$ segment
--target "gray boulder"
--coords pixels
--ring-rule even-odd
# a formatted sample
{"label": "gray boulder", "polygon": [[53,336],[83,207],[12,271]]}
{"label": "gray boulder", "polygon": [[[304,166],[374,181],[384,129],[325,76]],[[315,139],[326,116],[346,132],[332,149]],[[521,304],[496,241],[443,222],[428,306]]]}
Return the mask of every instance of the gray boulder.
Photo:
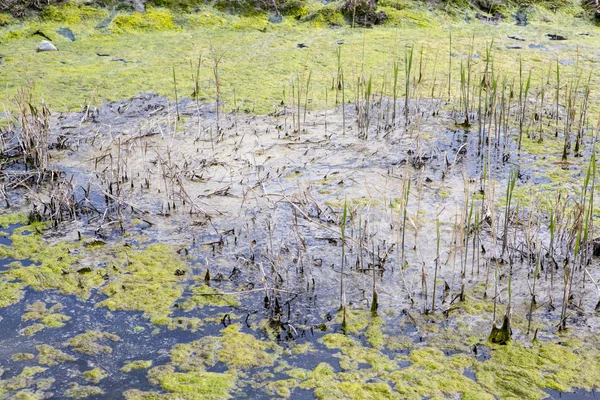
{"label": "gray boulder", "polygon": [[46,40],[42,40],[38,46],[36,50],[38,51],[36,52],[49,51],[57,51],[58,49],[50,42]]}

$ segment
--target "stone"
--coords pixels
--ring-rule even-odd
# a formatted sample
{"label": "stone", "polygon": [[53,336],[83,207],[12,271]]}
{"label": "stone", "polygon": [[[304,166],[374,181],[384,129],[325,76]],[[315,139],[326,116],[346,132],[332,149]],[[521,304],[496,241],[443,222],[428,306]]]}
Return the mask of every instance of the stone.
{"label": "stone", "polygon": [[46,40],[42,40],[38,46],[36,50],[38,51],[36,52],[51,51],[57,51],[58,49],[50,42]]}

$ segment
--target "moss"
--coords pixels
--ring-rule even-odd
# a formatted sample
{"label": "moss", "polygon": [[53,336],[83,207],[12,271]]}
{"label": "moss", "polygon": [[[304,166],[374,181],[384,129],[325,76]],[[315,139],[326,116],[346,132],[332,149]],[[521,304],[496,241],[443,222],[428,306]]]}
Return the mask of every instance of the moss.
{"label": "moss", "polygon": [[123,366],[120,370],[122,372],[128,373],[132,371],[132,370],[147,369],[151,367],[153,363],[152,360],[137,360],[128,363]]}
{"label": "moss", "polygon": [[346,24],[346,20],[338,8],[335,4],[323,6],[313,11],[301,20],[304,22],[309,22],[313,25],[317,27],[323,27],[342,26]]}
{"label": "moss", "polygon": [[232,374],[208,372],[204,371],[175,372],[175,368],[170,365],[152,368],[149,373],[149,381],[154,384],[159,384],[165,390],[175,395],[175,398],[190,400],[218,400],[231,398],[230,392],[234,387],[236,380],[236,376]]}
{"label": "moss", "polygon": [[171,12],[167,10],[152,10],[145,13],[135,13],[128,15],[119,15],[113,19],[110,25],[111,32],[116,33],[131,33],[143,31],[160,31],[176,29]]}
{"label": "moss", "polygon": [[205,27],[219,27],[224,26],[227,22],[227,20],[209,11],[202,11],[195,14],[190,14],[186,15],[184,20],[185,25],[192,28]]}
{"label": "moss", "polygon": [[76,358],[67,354],[62,351],[49,345],[43,344],[35,347],[39,351],[38,358],[39,363],[43,365],[54,366],[60,364],[77,360]]}
{"label": "moss", "polygon": [[0,27],[2,27],[13,24],[15,22],[10,14],[0,13]]}
{"label": "moss", "polygon": [[77,4],[73,2],[69,2],[54,6],[50,6],[43,10],[41,14],[42,19],[48,21],[71,25],[76,25],[88,20],[96,21],[104,19],[108,16],[106,11],[91,7]]}
{"label": "moss", "polygon": [[70,387],[65,391],[64,395],[69,398],[80,399],[86,398],[90,396],[103,395],[104,391],[100,388],[95,386],[80,385],[76,383],[71,383]]}
{"label": "moss", "polygon": [[111,341],[116,342],[121,340],[120,337],[114,334],[91,330],[89,330],[70,339],[69,338],[68,345],[73,347],[75,351],[85,354],[91,355],[102,354],[110,354],[113,350],[110,346],[99,343],[100,341],[107,342]]}
{"label": "moss", "polygon": [[432,13],[424,10],[412,9],[399,9],[393,5],[387,6],[379,4],[378,11],[384,11],[389,18],[383,23],[387,25],[403,27],[426,28],[431,28],[439,25]]}
{"label": "moss", "polygon": [[183,294],[183,287],[179,284],[180,278],[174,274],[177,269],[187,270],[186,264],[180,258],[173,247],[163,244],[154,244],[143,250],[128,252],[124,249],[118,252],[118,265],[126,265],[124,272],[103,287],[102,292],[109,297],[96,306],[107,306],[111,311],[118,310],[124,310],[143,311],[146,316],[154,319],[158,322],[169,322],[164,318],[170,313],[175,301]]}
{"label": "moss", "polygon": [[33,359],[35,357],[33,354],[29,353],[17,353],[11,356],[11,358],[12,361],[25,361]]}
{"label": "moss", "polygon": [[12,305],[16,304],[22,300],[24,296],[24,292],[23,290],[24,284],[20,283],[7,282],[0,279],[0,308],[3,308]]}
{"label": "moss", "polygon": [[287,0],[280,6],[280,10],[284,15],[288,15],[296,17],[297,19],[301,19],[305,17],[309,14],[311,6],[310,2],[305,0]]}
{"label": "moss", "polygon": [[103,369],[97,368],[95,368],[91,370],[84,371],[83,374],[84,379],[92,383],[96,384],[107,377],[108,375]]}
{"label": "moss", "polygon": [[251,30],[266,31],[270,25],[268,21],[267,16],[263,14],[258,14],[260,15],[244,16],[238,17],[232,20],[228,27],[229,29],[244,31]]}

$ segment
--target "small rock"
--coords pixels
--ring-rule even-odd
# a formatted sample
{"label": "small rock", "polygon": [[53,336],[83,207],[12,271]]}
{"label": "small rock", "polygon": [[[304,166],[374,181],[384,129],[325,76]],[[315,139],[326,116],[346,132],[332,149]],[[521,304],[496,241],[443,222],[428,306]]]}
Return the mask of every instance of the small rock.
{"label": "small rock", "polygon": [[38,46],[36,50],[38,51],[36,52],[51,51],[57,51],[58,49],[50,42],[46,40],[42,40]]}
{"label": "small rock", "polygon": [[61,28],[56,31],[56,32],[61,35],[65,37],[71,41],[72,42],[76,41],[75,40],[75,37],[73,32],[68,28]]}
{"label": "small rock", "polygon": [[36,30],[32,35],[32,36],[36,35],[40,36],[49,41],[51,41],[51,40],[44,32],[40,30]]}
{"label": "small rock", "polygon": [[522,11],[518,11],[515,15],[516,25],[520,26],[524,26],[528,25],[528,18],[526,14]]}
{"label": "small rock", "polygon": [[282,15],[278,13],[279,14],[271,15],[270,15],[268,19],[270,23],[274,24],[278,24],[282,22],[283,20],[283,19]]}
{"label": "small rock", "polygon": [[548,36],[550,40],[554,40],[561,41],[567,40],[568,39],[564,36],[555,34],[546,34],[547,38]]}

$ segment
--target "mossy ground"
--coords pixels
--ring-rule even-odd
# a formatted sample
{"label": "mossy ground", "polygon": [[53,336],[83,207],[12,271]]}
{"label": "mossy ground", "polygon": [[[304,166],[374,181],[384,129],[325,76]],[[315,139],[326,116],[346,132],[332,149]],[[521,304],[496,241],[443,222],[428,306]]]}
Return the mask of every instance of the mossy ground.
{"label": "mossy ground", "polygon": [[[179,96],[190,96],[196,83],[190,77],[200,56],[203,60],[199,76],[200,98],[213,101],[215,94],[212,60],[222,57],[219,67],[221,100],[227,108],[269,113],[282,102],[290,103],[290,88],[295,79],[302,87],[311,71],[312,75],[308,96],[311,109],[323,109],[327,91],[331,107],[337,94],[331,90],[331,82],[337,75],[337,50],[341,49],[341,65],[345,73],[347,98],[353,98],[359,73],[373,78],[373,87],[380,87],[385,73],[389,95],[393,61],[403,60],[405,45],[414,45],[417,53],[423,53],[423,79],[419,85],[424,88],[436,81],[441,93],[448,74],[447,66],[440,67],[433,73],[435,61],[447,63],[450,23],[452,23],[455,86],[452,90],[458,94],[459,59],[470,53],[471,41],[476,55],[484,54],[485,46],[494,40],[494,61],[498,71],[508,72],[518,70],[518,61],[522,58],[525,71],[532,69],[535,82],[557,58],[580,61],[561,68],[564,78],[575,70],[584,71],[592,66],[593,60],[587,56],[597,45],[597,38],[578,35],[587,23],[572,18],[570,8],[547,16],[535,6],[531,15],[532,25],[520,29],[508,23],[492,28],[477,21],[465,22],[464,16],[450,18],[412,3],[400,4],[390,2],[382,6],[390,15],[389,26],[371,30],[349,28],[347,24],[335,30],[320,26],[341,23],[325,13],[329,6],[320,6],[311,12],[317,16],[304,23],[288,16],[282,24],[271,24],[266,15],[232,16],[213,9],[203,9],[194,14],[173,15],[169,10],[153,9],[146,14],[117,15],[102,29],[93,28],[108,15],[102,11],[76,6],[61,6],[48,8],[38,21],[29,21],[22,25],[10,25],[2,29],[4,73],[0,79],[0,98],[6,108],[12,109],[12,98],[20,88],[33,83],[36,99],[43,98],[52,110],[77,110],[84,104],[99,104],[105,100],[120,100],[144,92],[155,92],[173,97],[173,67],[178,77]],[[548,31],[544,21],[549,18],[558,22],[561,18],[571,18],[573,26],[561,28],[561,33],[570,36],[567,44],[555,45],[543,37]],[[541,42],[549,48],[513,50],[505,48],[512,42],[505,37],[517,34],[523,35],[531,42]],[[39,37],[30,35],[39,29],[51,36],[60,52],[34,53]],[[54,32],[60,27],[70,27],[77,39],[73,43]],[[481,56],[473,60],[476,69],[484,62]],[[423,29],[423,34],[415,35],[414,29]],[[297,43],[303,43],[306,48],[297,48]],[[599,83],[593,78],[594,88]]]}

